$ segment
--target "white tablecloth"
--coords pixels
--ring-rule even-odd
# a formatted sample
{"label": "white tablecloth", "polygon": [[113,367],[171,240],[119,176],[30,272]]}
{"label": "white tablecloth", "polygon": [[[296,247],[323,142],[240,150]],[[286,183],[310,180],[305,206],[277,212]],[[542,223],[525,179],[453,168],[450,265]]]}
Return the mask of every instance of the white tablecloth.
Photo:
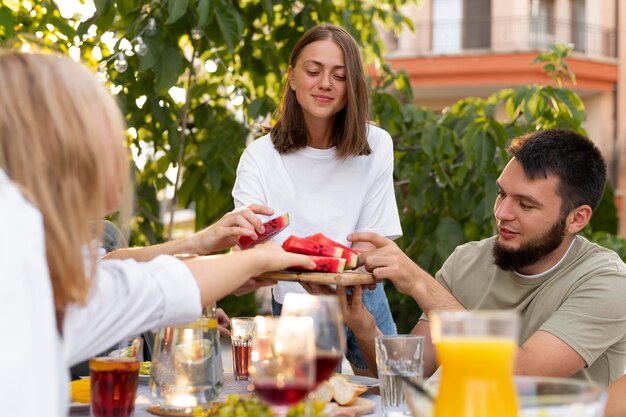
{"label": "white tablecloth", "polygon": [[[138,389],[135,405],[135,417],[153,417],[155,416],[146,410],[152,406],[157,404],[156,400],[152,398],[148,384],[140,383]],[[218,401],[223,399],[228,395],[232,393],[247,393],[248,381],[238,381],[234,379],[232,374],[228,373],[224,375],[224,384],[220,398]],[[380,399],[379,395],[367,392],[361,396],[376,402],[376,408],[374,413],[367,415],[373,417],[382,417]],[[84,409],[80,411],[70,410],[70,416],[89,416],[89,411]]]}

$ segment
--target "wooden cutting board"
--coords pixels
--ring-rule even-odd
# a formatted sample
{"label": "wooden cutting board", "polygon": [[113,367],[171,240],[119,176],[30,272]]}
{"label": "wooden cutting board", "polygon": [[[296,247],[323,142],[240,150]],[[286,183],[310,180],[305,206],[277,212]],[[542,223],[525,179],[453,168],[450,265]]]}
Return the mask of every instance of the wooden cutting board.
{"label": "wooden cutting board", "polygon": [[374,413],[376,406],[376,402],[372,400],[358,397],[355,402],[348,406],[340,406],[334,402],[329,404],[329,406],[335,405],[332,407],[327,407],[326,412],[328,417],[339,417],[343,415],[350,415],[361,416],[370,414]]}
{"label": "wooden cutting board", "polygon": [[349,286],[354,285],[373,284],[377,283],[372,274],[368,273],[350,272],[337,273],[319,272],[308,272],[288,271],[284,270],[282,271],[267,272],[257,277],[260,278],[281,281],[293,281],[309,283],[332,285]]}

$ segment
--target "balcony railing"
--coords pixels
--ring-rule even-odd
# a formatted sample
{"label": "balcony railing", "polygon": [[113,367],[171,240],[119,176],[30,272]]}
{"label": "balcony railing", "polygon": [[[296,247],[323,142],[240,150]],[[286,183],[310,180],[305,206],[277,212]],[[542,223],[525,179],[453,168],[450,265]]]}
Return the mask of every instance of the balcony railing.
{"label": "balcony railing", "polygon": [[573,21],[524,17],[484,18],[460,21],[443,21],[434,23],[416,24],[414,34],[408,38],[396,39],[389,34],[387,45],[389,52],[417,55],[455,54],[472,51],[484,51],[501,52],[543,50],[551,43],[573,43],[577,52],[596,57],[616,57],[616,30]]}

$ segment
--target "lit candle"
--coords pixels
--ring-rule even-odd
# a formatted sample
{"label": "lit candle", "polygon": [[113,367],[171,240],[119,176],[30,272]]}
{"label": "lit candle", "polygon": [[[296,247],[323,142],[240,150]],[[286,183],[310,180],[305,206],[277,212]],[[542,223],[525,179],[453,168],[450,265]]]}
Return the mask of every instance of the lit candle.
{"label": "lit candle", "polygon": [[181,408],[192,408],[197,405],[197,401],[195,396],[187,394],[176,394],[169,398],[168,405],[172,407]]}

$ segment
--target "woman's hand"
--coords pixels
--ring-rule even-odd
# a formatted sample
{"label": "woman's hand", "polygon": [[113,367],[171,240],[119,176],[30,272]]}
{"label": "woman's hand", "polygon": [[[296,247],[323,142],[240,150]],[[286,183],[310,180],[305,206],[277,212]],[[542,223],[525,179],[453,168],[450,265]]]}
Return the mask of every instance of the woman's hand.
{"label": "woman's hand", "polygon": [[204,255],[217,251],[223,250],[235,246],[241,236],[248,236],[254,239],[260,234],[265,232],[262,221],[257,214],[270,216],[274,211],[267,207],[254,204],[250,204],[227,213],[215,223],[201,231],[189,237],[189,253]]}
{"label": "woman's hand", "polygon": [[260,264],[262,269],[259,274],[264,272],[282,270],[291,267],[298,267],[306,269],[312,269],[316,266],[309,256],[285,251],[281,246],[271,241],[269,241],[262,244],[259,244],[250,249],[248,249],[244,252],[251,252],[258,256],[262,261]]}

